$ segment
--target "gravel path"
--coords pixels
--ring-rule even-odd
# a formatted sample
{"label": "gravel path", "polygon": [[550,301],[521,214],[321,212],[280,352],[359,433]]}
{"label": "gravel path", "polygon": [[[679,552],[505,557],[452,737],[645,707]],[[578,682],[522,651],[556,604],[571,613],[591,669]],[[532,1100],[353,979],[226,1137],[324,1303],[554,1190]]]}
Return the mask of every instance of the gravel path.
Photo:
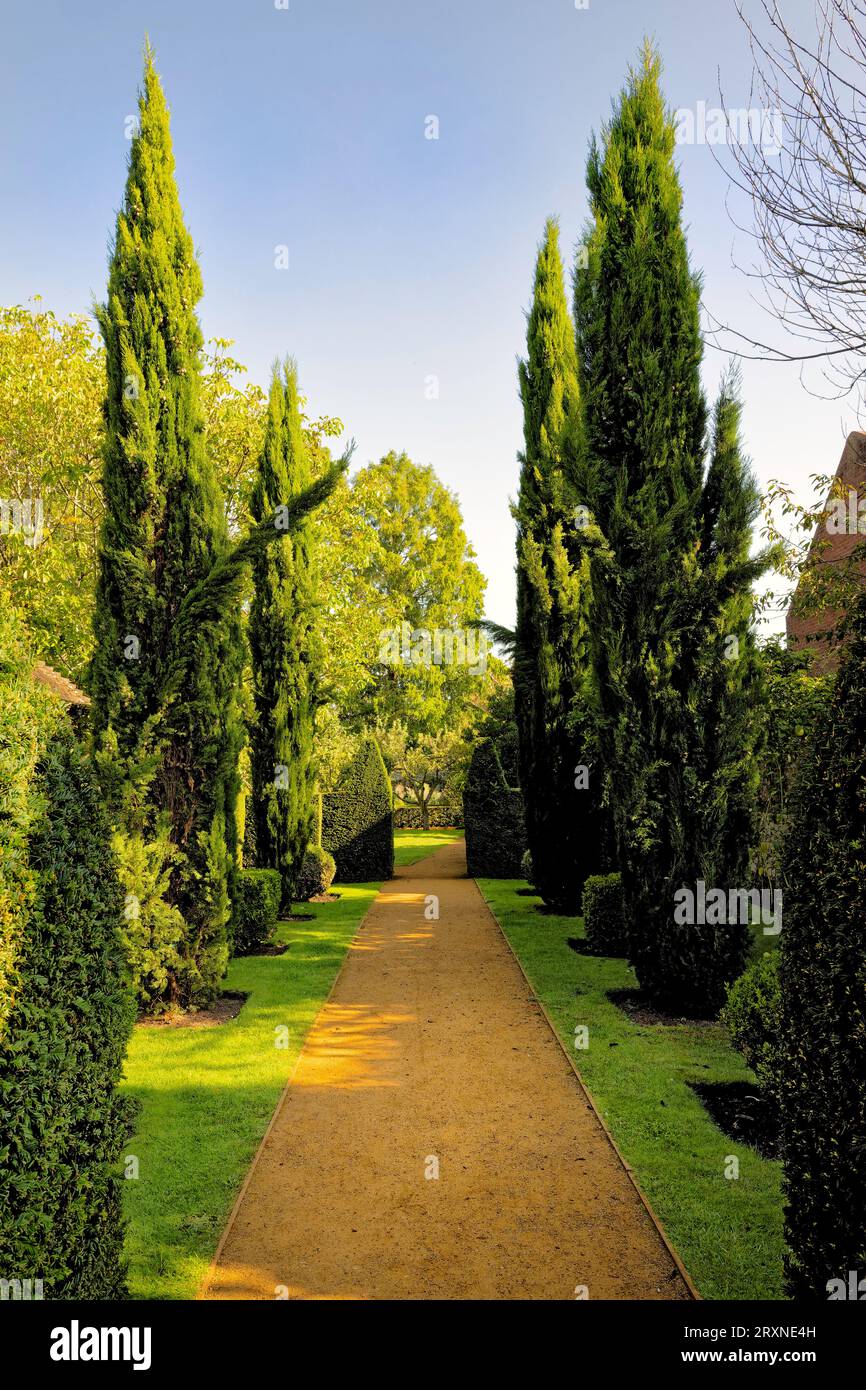
{"label": "gravel path", "polygon": [[[360,927],[334,989],[314,1025],[229,1222],[203,1295],[213,1299],[575,1299],[689,1299],[690,1292],[572,1070],[474,882],[466,877],[464,846],[459,841],[404,869],[385,886]],[[425,898],[438,896],[439,920],[425,918]]]}

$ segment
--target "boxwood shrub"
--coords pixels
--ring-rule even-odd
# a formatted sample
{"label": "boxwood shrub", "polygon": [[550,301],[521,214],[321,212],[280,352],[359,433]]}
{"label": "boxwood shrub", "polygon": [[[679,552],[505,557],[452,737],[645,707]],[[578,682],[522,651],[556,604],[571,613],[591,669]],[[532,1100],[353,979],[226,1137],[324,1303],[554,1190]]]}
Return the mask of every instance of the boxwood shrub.
{"label": "boxwood shrub", "polygon": [[522,797],[518,788],[508,785],[496,744],[490,739],[484,739],[475,748],[469,766],[464,794],[464,813],[467,867],[469,876],[516,879],[522,877],[522,860],[526,847]]}
{"label": "boxwood shrub", "polygon": [[316,896],[327,892],[333,881],[336,869],[335,861],[332,855],[318,845],[312,845],[307,848],[301,868],[294,885],[294,898],[298,901],[307,901]]}
{"label": "boxwood shrub", "polygon": [[43,811],[27,842],[27,861],[35,882],[25,925],[5,987],[10,1003],[0,1044],[0,1272],[5,1280],[42,1280],[45,1299],[99,1300],[123,1298],[126,1294],[121,1207],[121,1157],[132,1126],[135,1103],[116,1092],[134,1016],[134,1000],[121,941],[124,899],[110,845],[110,834],[96,778],[67,727],[53,736],[38,765],[35,783]]}
{"label": "boxwood shrub", "polygon": [[728,987],[727,1001],[722,1013],[722,1022],[728,1027],[732,1043],[755,1073],[761,1089],[769,1103],[777,1107],[780,1076],[781,999],[778,966],[779,952],[771,949],[753,961],[743,974]]}
{"label": "boxwood shrub", "polygon": [[393,842],[393,796],[391,784],[378,746],[374,739],[366,738],[343,774],[335,790],[325,795],[322,804],[322,847],[332,855],[336,864],[335,881],[340,882],[366,882],[390,879],[393,874],[394,855]]}
{"label": "boxwood shrub", "polygon": [[233,929],[234,937],[234,954],[240,956],[253,954],[273,942],[282,896],[282,882],[280,872],[274,869],[244,869],[237,874]]}
{"label": "boxwood shrub", "polygon": [[609,956],[626,956],[627,950],[622,883],[620,873],[588,876],[583,886],[582,907],[587,943],[594,954]]}

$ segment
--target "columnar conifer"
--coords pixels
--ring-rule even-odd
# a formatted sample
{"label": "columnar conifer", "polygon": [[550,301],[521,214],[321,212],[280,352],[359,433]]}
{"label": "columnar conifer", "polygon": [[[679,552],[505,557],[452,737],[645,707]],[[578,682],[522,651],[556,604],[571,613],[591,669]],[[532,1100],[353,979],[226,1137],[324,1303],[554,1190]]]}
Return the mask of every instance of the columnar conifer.
{"label": "columnar conifer", "polygon": [[[766,561],[748,562],[749,533],[755,505],[754,488],[735,439],[738,408],[724,393],[717,422],[714,460],[704,488],[706,409],[700,378],[699,280],[691,270],[681,219],[682,194],[674,162],[674,128],[659,90],[659,59],[648,44],[640,68],[632,73],[601,143],[592,145],[587,172],[593,222],[575,277],[575,318],[585,431],[584,497],[609,544],[610,555],[595,554],[591,624],[602,758],[610,789],[631,951],[641,985],[659,1004],[712,1013],[722,1001],[724,983],[742,963],[745,937],[741,924],[677,924],[673,917],[675,891],[703,879],[714,888],[745,872],[740,835],[748,818],[750,701],[754,698],[748,630],[750,583]],[[743,665],[726,664],[724,638],[738,636]],[[734,744],[744,729],[748,736],[740,759]]]}
{"label": "columnar conifer", "polygon": [[598,868],[599,774],[592,752],[586,692],[590,672],[587,615],[589,592],[589,548],[584,544],[582,518],[577,512],[576,474],[581,447],[578,382],[573,327],[567,305],[556,223],[549,219],[537,259],[533,299],[527,327],[527,358],[518,365],[524,420],[524,450],[521,456],[520,491],[514,513],[517,524],[517,621],[514,649],[515,714],[518,728],[520,777],[535,883],[546,903],[568,912],[578,912],[583,880]]}
{"label": "columnar conifer", "polygon": [[[107,378],[103,483],[106,508],[101,535],[95,629],[97,644],[90,677],[95,740],[105,775],[114,774],[112,805],[121,829],[147,838],[167,823],[173,848],[167,900],[182,913],[187,928],[164,990],[165,1000],[184,1003],[211,999],[227,963],[229,899],[236,868],[238,757],[243,735],[238,694],[243,658],[239,595],[246,565],[261,549],[280,540],[275,518],[262,522],[243,542],[231,545],[219,484],[206,450],[200,376],[202,337],[196,313],[203,283],[178,199],[166,101],[148,48],[137,130],[132,142],[125,196],[117,221],[106,303],[97,311],[106,349]],[[288,500],[282,519],[289,530],[329,493],[346,464],[344,459],[301,496]]]}
{"label": "columnar conifer", "polygon": [[[278,869],[282,875],[284,899],[288,899],[313,833],[317,792],[313,745],[321,663],[316,617],[316,581],[311,524],[306,521],[258,557],[253,567],[255,590],[249,627],[255,709],[251,762],[257,851],[259,866]],[[301,421],[295,364],[287,361],[283,374],[275,367],[271,383],[265,438],[252,499],[252,516],[259,523],[309,486],[311,469]]]}

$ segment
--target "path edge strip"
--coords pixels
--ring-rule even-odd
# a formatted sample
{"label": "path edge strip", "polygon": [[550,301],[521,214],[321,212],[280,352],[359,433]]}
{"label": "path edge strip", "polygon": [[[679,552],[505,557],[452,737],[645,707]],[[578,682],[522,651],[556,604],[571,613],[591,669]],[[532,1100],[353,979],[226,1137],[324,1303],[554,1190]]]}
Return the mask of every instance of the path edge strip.
{"label": "path edge strip", "polygon": [[541,1011],[556,1042],[578,1082],[580,1088],[606,1136],[683,1280],[692,1299],[699,1302],[703,1300],[662,1224],[641,1187],[630,1164],[626,1160],[575,1063],[562,1040],[544,1003],[539,997],[507,935],[501,923],[478,883],[477,879],[472,878],[476,888],[492,917],[535,1002]]}
{"label": "path edge strip", "polygon": [[351,949],[365,922],[366,918],[385,885],[383,880],[378,886],[374,896],[346,947],[345,953],[327,994],[310,1025],[298,1051],[298,1055],[278,1099],[272,1115],[255,1152],[225,1223],[218,1245],[199,1286],[193,1301],[204,1301],[215,1277],[221,1256],[232,1230],[238,1213],[267,1142],[284,1106],[307,1041],[321,1015],[330,1002],[348,962]]}

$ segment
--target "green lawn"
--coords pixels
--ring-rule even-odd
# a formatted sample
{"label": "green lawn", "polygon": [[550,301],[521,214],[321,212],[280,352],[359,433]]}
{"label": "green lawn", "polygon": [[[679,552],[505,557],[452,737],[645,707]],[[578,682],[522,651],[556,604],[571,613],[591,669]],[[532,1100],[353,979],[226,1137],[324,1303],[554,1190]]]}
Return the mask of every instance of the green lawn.
{"label": "green lawn", "polygon": [[[139,1177],[124,1184],[131,1294],[138,1299],[188,1299],[194,1297],[218,1242],[231,1206],[311,1025],[326,998],[358,924],[377,893],[378,885],[339,885],[339,902],[302,906],[315,914],[315,921],[280,924],[278,939],[291,947],[285,955],[233,960],[224,988],[250,994],[237,1020],[209,1029],[136,1027],[127,1058],[126,1086],[143,1104],[138,1130],[125,1151],[139,1160]],[[276,1046],[281,1027],[288,1027],[288,1047]]]}
{"label": "green lawn", "polygon": [[[567,946],[567,938],[583,938],[583,920],[542,914],[534,910],[539,898],[517,894],[527,886],[522,881],[480,880],[479,885],[566,1046],[573,1050],[576,1024],[589,1028],[588,1049],[572,1052],[580,1071],[612,1133],[703,1297],[717,1299],[782,1298],[782,1228],[781,1165],[728,1138],[713,1122],[687,1083],[753,1080],[741,1057],[730,1047],[722,1025],[638,1026],[606,998],[606,991],[636,986],[633,974],[624,960],[580,955]],[[739,1179],[725,1179],[726,1155],[739,1157]]]}
{"label": "green lawn", "polygon": [[412,864],[445,845],[463,838],[464,833],[463,829],[451,829],[445,828],[426,831],[410,829],[395,831],[395,866],[404,866]]}

